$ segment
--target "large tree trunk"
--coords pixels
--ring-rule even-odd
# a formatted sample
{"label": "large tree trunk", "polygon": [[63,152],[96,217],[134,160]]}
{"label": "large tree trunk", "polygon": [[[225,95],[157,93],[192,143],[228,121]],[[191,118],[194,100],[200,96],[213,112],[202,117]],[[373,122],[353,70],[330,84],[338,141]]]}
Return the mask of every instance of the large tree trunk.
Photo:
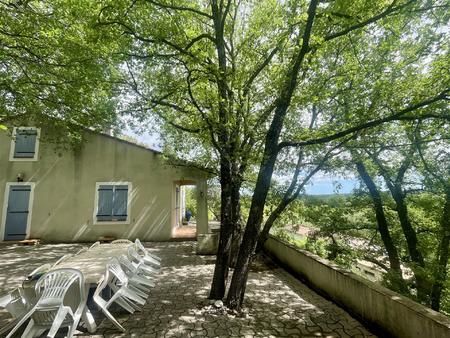
{"label": "large tree trunk", "polygon": [[392,239],[389,229],[388,224],[383,208],[382,198],[372,178],[367,171],[363,162],[359,161],[356,164],[357,170],[362,180],[368,189],[375,211],[377,223],[377,228],[388,255],[390,265],[389,268],[389,278],[393,284],[394,288],[403,293],[407,293],[407,288],[402,276],[401,265],[397,249]]}
{"label": "large tree trunk", "polygon": [[[265,148],[262,162],[254,191],[248,218],[237,261],[228,293],[227,298],[227,306],[233,309],[239,310],[243,301],[249,268],[258,238],[263,216],[263,212],[278,152],[277,146],[278,140],[282,125],[283,116],[276,121],[273,121],[266,138]],[[280,112],[276,112],[274,119],[280,116]]]}
{"label": "large tree trunk", "polygon": [[233,208],[233,190],[231,164],[227,158],[222,158],[221,161],[220,180],[221,188],[221,220],[220,237],[213,278],[209,298],[212,299],[223,299],[226,288],[226,281],[228,276],[229,266],[229,261],[232,237],[234,229],[232,210]]}
{"label": "large tree trunk", "polygon": [[238,241],[237,234],[239,234],[240,202],[240,189],[242,182],[241,176],[236,173],[237,163],[230,163],[226,157],[221,162],[221,225],[218,251],[216,257],[216,261],[213,279],[210,292],[209,298],[220,300],[224,298],[226,288],[229,269],[233,264],[233,259],[238,254],[232,251],[236,251],[234,241]]}
{"label": "large tree trunk", "polygon": [[436,269],[430,297],[431,303],[431,308],[439,312],[440,307],[440,303],[442,291],[447,277],[447,266],[449,258],[450,232],[450,187],[447,187],[446,192],[446,199],[443,210],[441,221],[441,239],[439,244],[438,251],[436,257]]}
{"label": "large tree trunk", "polygon": [[227,110],[228,104],[227,81],[227,62],[224,37],[224,23],[221,10],[216,0],[210,2],[212,13],[212,17],[214,25],[216,53],[217,51],[218,63],[220,72],[217,78],[217,88],[220,99],[218,109],[220,128],[218,132],[219,143],[222,145],[220,163],[221,203],[221,224],[220,237],[213,279],[210,292],[209,298],[214,299],[221,299],[225,296],[226,283],[229,268],[228,266],[233,228],[232,205],[232,181],[233,179],[230,143],[230,133],[228,129],[229,115],[230,111]]}

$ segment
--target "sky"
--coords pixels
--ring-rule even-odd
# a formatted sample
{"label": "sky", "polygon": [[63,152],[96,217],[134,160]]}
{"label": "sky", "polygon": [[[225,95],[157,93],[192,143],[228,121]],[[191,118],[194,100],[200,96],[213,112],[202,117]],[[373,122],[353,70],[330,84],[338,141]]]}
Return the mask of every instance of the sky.
{"label": "sky", "polygon": [[[321,195],[338,193],[345,194],[351,193],[353,189],[357,186],[357,180],[353,178],[338,177],[334,176],[320,175],[316,175],[311,181],[311,183],[305,187],[306,193],[312,195]],[[135,138],[139,141],[145,144],[151,148],[157,150],[162,150],[160,146],[160,141],[157,135],[151,135],[147,133],[137,134],[130,130],[125,130],[124,134],[131,136]]]}
{"label": "sky", "polygon": [[316,195],[333,194],[337,192],[342,194],[346,194],[351,193],[353,189],[357,187],[357,180],[353,179],[338,177],[324,176],[319,179],[312,179],[312,184],[307,186],[305,189],[307,194]]}

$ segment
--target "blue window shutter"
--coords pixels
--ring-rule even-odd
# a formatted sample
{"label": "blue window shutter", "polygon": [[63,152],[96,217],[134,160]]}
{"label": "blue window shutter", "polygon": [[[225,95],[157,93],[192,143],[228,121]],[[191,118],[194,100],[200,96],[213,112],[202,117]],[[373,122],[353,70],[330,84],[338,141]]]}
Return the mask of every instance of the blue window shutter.
{"label": "blue window shutter", "polygon": [[97,221],[107,221],[112,220],[113,216],[113,185],[100,185],[98,191],[98,202]]}
{"label": "blue window shutter", "polygon": [[33,158],[35,154],[35,150],[37,135],[37,130],[33,129],[17,129],[15,137],[15,141],[14,156],[16,158]]}
{"label": "blue window shutter", "polygon": [[128,192],[128,186],[126,185],[116,185],[114,191],[113,214],[113,218],[116,220],[121,221],[125,221],[127,218],[127,214]]}

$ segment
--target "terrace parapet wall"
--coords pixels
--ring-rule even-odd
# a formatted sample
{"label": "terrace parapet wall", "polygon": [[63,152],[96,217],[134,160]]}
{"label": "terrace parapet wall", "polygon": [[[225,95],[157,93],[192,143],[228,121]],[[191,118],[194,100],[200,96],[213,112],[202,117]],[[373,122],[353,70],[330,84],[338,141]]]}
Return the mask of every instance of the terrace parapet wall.
{"label": "terrace parapet wall", "polygon": [[450,318],[411,300],[384,287],[369,281],[353,273],[307,251],[299,249],[290,244],[272,236],[265,242],[265,252],[276,260],[285,268],[304,281],[312,288],[339,305],[363,322],[376,333],[383,337],[428,338],[435,338],[450,337]]}

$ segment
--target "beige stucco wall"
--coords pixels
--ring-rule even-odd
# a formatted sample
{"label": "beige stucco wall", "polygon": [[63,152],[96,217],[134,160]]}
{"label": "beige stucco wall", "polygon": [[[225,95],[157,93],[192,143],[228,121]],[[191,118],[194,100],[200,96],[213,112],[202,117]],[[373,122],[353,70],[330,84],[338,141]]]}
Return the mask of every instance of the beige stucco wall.
{"label": "beige stucco wall", "polygon": [[450,319],[443,315],[379,285],[371,282],[351,272],[341,268],[307,251],[301,250],[274,237],[270,237],[265,244],[265,251],[289,270],[306,280],[310,286],[327,296],[357,317],[376,330],[380,337],[425,338],[437,338],[450,337]]}
{"label": "beige stucco wall", "polygon": [[[207,230],[206,191],[207,173],[194,168],[166,165],[158,153],[103,135],[86,132],[86,142],[80,151],[55,149],[53,145],[41,141],[46,129],[42,129],[38,162],[9,161],[11,140],[7,132],[0,131],[0,220],[4,219],[3,212],[6,182],[15,182],[19,172],[24,174],[25,181],[35,182],[35,186],[29,238],[40,238],[46,241],[93,241],[102,236],[113,236],[117,238],[139,238],[143,240],[169,240],[172,236],[175,198],[174,182],[181,180],[194,180],[200,188],[198,193],[199,223],[199,231]],[[121,182],[132,182],[132,190],[130,204],[130,224],[94,224],[94,215],[96,182]]]}

